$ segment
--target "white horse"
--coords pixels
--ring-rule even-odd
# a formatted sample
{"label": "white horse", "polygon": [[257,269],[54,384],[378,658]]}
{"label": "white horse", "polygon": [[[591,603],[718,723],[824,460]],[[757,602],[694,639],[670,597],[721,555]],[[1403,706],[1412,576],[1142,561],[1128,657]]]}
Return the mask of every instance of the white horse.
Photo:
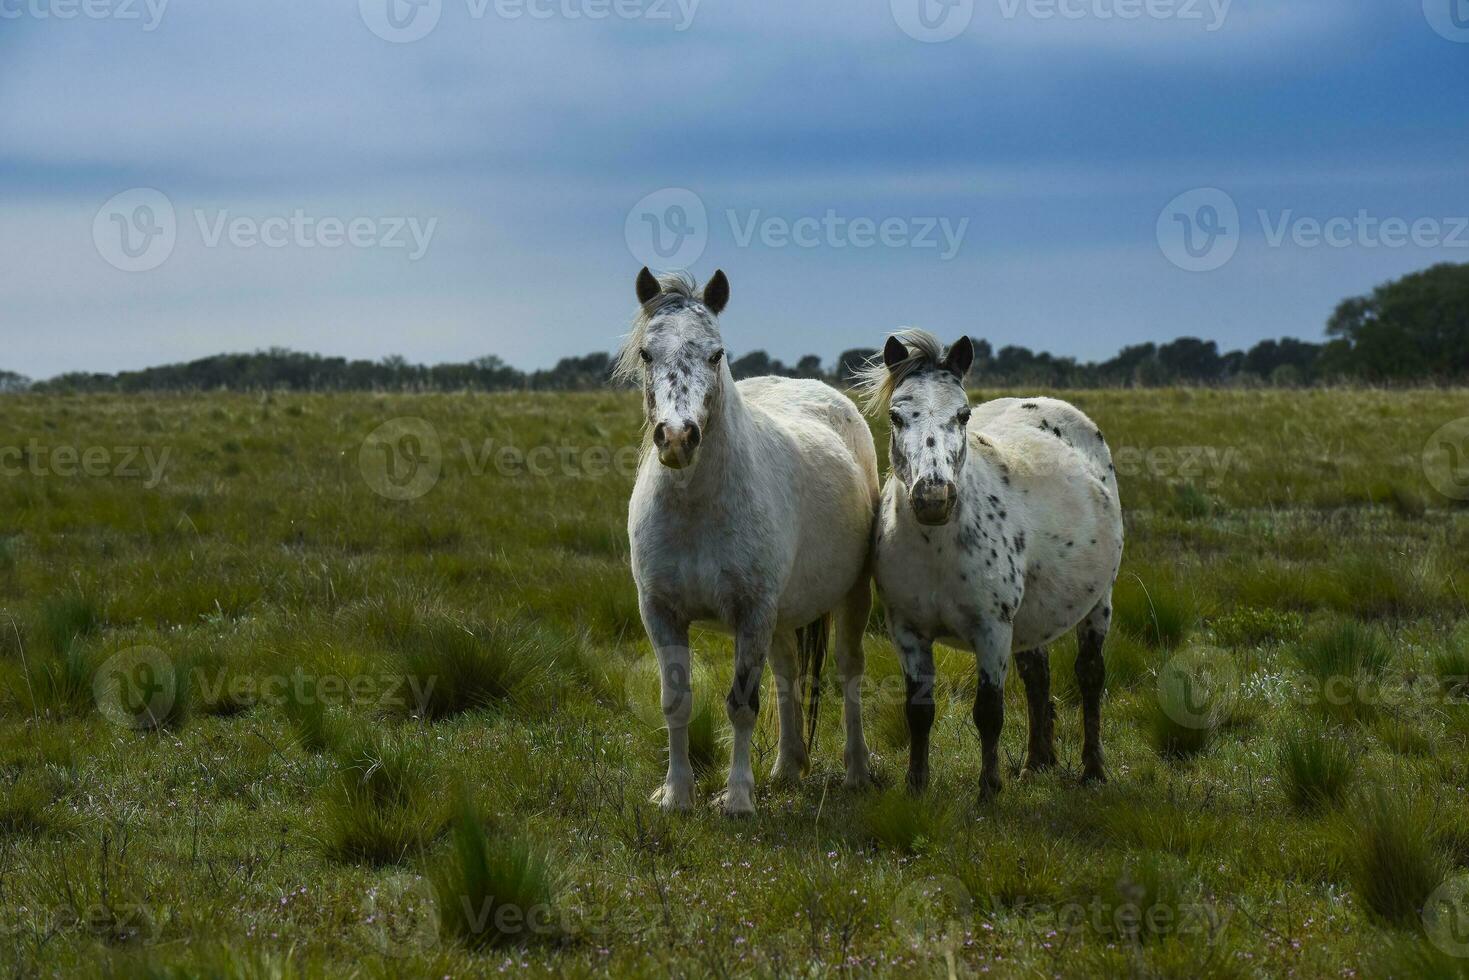
{"label": "white horse", "polygon": [[775,671],[781,736],[772,778],[791,783],[805,773],[809,749],[802,737],[801,685],[806,682],[814,727],[819,671],[830,618],[835,613],[837,666],[844,693],[846,783],[855,787],[870,782],[868,750],[863,735],[859,689],[864,668],[862,637],[869,617],[871,529],[879,491],[874,441],[861,413],[850,399],[821,382],[770,377],[734,382],[715,320],[728,303],[729,283],[721,270],[701,290],[683,273],[656,278],[644,268],[636,281],[641,309],[618,357],[617,375],[642,385],[648,436],[629,507],[631,561],[644,624],[658,657],[669,742],[668,776],[652,798],[666,810],[692,806],[694,778],[689,762],[687,729],[692,709],[689,642],[690,624],[714,626],[734,634],[735,678],[725,706],[734,732],[730,775],[721,801],[728,814],[753,813],[755,783],[749,755],[767,654]]}
{"label": "white horse", "polygon": [[888,339],[882,358],[863,371],[860,384],[870,411],[890,410],[892,474],[883,491],[876,532],[876,578],[907,685],[907,719],[911,735],[909,786],[920,791],[928,781],[928,743],[935,712],[932,644],[938,640],[976,654],[978,681],[974,718],[982,739],[982,794],[999,791],[998,743],[1003,724],[1003,690],[1012,652],[1018,654],[1029,707],[1028,770],[1054,766],[1054,717],[1046,645],[1077,627],[1080,650],[1075,668],[1082,698],[1084,780],[1105,781],[1100,735],[1100,702],[1104,679],[1103,648],[1111,619],[1111,596],[1123,550],[1123,524],[1111,456],[1101,431],[1081,410],[1055,399],[999,399],[970,408],[963,380],[973,360],[973,344],[965,337],[946,353],[933,335],[911,329]]}

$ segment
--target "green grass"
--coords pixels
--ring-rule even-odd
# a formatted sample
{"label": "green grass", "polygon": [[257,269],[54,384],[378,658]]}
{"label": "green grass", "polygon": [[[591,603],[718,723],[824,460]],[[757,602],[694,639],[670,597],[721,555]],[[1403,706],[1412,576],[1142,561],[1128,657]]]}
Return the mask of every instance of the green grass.
{"label": "green grass", "polygon": [[461,801],[453,825],[451,850],[433,873],[433,889],[442,936],[474,949],[551,941],[559,931],[555,901],[556,881],[544,855],[530,843],[510,835],[491,836],[471,804]]}
{"label": "green grass", "polygon": [[320,812],[320,822],[312,829],[327,856],[342,861],[363,862],[378,865],[399,863],[422,852],[443,827],[446,814],[439,786],[440,776],[428,751],[411,739],[363,733],[350,740],[338,753],[335,779],[326,792]]}
{"label": "green grass", "polygon": [[1357,761],[1352,745],[1338,733],[1313,729],[1291,728],[1280,736],[1277,749],[1281,783],[1288,799],[1300,811],[1311,812],[1336,806],[1343,800],[1353,784],[1357,771]]}
{"label": "green grass", "polygon": [[[1463,976],[1462,965],[1426,943],[1414,907],[1443,880],[1469,871],[1469,708],[1455,699],[1469,644],[1469,510],[1437,497],[1421,473],[1421,446],[1469,401],[1456,391],[1146,391],[1073,392],[1131,464],[1118,466],[1128,536],[1108,651],[1103,723],[1109,783],[1083,788],[1074,638],[1051,645],[1058,766],[1022,779],[1027,706],[1017,670],[1006,685],[1001,795],[981,801],[971,656],[941,647],[930,793],[916,801],[902,792],[907,740],[900,673],[877,608],[868,631],[867,730],[882,791],[844,792],[840,700],[828,686],[809,776],[792,788],[768,784],[776,749],[775,696],[768,673],[754,745],[759,815],[730,821],[707,804],[725,778],[732,643],[722,635],[695,634],[691,750],[698,774],[695,811],[667,816],[647,804],[667,765],[658,680],[627,564],[627,468],[588,473],[585,452],[639,444],[636,394],[25,396],[0,399],[0,445],[166,447],[171,463],[157,488],[127,478],[0,477],[0,960],[17,976],[261,978],[626,975],[812,976]],[[410,502],[380,498],[363,477],[357,453],[366,434],[394,417],[425,418],[437,428],[445,459],[437,486]],[[99,671],[121,652],[158,650],[179,684],[162,717],[98,705]],[[551,447],[572,461],[543,474],[494,466],[494,449]],[[1332,676],[1347,678],[1347,704],[1322,708],[1309,690]],[[1179,447],[1210,447],[1219,465],[1181,472]],[[536,931],[484,908],[549,909]],[[909,897],[939,894],[920,939]],[[1116,916],[1132,905],[1160,909],[1152,920]],[[1205,673],[1168,670],[1179,656]]]}
{"label": "green grass", "polygon": [[1350,826],[1343,848],[1343,859],[1349,871],[1357,900],[1370,915],[1387,924],[1402,927],[1418,926],[1428,898],[1443,881],[1450,866],[1436,846],[1436,830],[1431,803],[1397,788],[1376,787],[1364,793],[1350,816]]}

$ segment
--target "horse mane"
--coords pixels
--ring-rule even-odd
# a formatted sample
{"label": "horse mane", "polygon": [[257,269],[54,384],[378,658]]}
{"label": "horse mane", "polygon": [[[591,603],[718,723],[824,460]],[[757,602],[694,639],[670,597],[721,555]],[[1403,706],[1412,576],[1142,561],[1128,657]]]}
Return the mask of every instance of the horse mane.
{"label": "horse mane", "polygon": [[909,350],[909,356],[890,369],[885,363],[881,351],[853,373],[854,388],[868,415],[876,415],[887,408],[897,387],[914,374],[931,367],[941,367],[945,358],[945,350],[941,341],[934,335],[921,329],[906,328],[893,334]]}
{"label": "horse mane", "polygon": [[648,329],[653,319],[667,311],[703,305],[698,284],[687,272],[677,271],[658,276],[660,292],[640,308],[614,359],[611,375],[614,381],[636,385],[640,382],[642,367],[640,351],[646,343]]}

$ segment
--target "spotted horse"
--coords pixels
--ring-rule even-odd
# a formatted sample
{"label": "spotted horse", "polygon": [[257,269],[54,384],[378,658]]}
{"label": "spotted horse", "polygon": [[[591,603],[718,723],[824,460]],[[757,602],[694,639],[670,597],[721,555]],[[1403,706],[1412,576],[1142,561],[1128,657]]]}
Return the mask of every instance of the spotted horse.
{"label": "spotted horse", "polygon": [[1082,411],[1060,400],[1003,398],[970,407],[964,381],[975,353],[968,337],[945,349],[931,333],[908,329],[889,338],[882,355],[860,372],[859,388],[870,414],[887,410],[891,426],[890,475],[884,487],[875,526],[875,576],[906,682],[906,717],[911,736],[908,786],[921,792],[929,781],[929,738],[935,715],[933,643],[939,642],[975,653],[978,682],[973,714],[982,742],[981,795],[990,797],[1001,788],[998,747],[1004,719],[1003,690],[1012,655],[1017,658],[1028,701],[1029,733],[1026,769],[1037,772],[1057,764],[1047,645],[1076,628],[1080,646],[1075,668],[1083,705],[1083,781],[1105,782],[1100,715],[1104,676],[1103,648],[1111,620],[1111,595],[1123,551],[1123,527],[1115,474],[1104,435]]}

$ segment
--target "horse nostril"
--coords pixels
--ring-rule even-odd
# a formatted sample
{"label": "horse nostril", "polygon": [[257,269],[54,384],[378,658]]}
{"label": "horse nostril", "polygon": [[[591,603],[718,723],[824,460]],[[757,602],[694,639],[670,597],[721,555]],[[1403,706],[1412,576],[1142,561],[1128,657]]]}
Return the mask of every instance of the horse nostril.
{"label": "horse nostril", "polygon": [[691,422],[686,423],[687,439],[687,445],[688,449],[693,449],[697,447],[701,440],[701,431],[697,423]]}
{"label": "horse nostril", "polygon": [[662,448],[666,443],[666,423],[658,423],[655,427],[653,433],[653,439],[656,445]]}

